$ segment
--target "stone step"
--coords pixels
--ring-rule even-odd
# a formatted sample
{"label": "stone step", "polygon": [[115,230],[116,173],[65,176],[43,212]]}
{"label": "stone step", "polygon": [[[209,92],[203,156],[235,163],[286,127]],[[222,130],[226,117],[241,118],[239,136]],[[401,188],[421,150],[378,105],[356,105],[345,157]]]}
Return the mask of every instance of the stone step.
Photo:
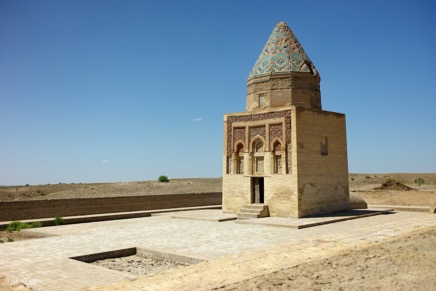
{"label": "stone step", "polygon": [[267,205],[261,204],[249,204],[245,205],[241,208],[248,209],[263,210],[266,206]]}
{"label": "stone step", "polygon": [[247,204],[242,207],[237,215],[237,219],[243,219],[258,218],[265,217],[269,216],[269,213],[268,206],[264,204]]}
{"label": "stone step", "polygon": [[237,219],[245,219],[258,218],[258,215],[256,214],[246,214],[238,213],[237,215]]}
{"label": "stone step", "polygon": [[241,208],[239,212],[239,213],[244,214],[260,214],[258,213],[262,210],[253,209]]}

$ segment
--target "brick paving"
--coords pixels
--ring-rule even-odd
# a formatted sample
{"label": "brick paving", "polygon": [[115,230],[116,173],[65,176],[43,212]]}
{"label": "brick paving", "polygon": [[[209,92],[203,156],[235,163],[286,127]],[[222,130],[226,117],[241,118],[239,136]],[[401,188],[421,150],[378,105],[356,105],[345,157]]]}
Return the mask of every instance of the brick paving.
{"label": "brick paving", "polygon": [[[80,290],[94,286],[114,283],[133,276],[128,274],[111,270],[77,261],[69,258],[84,255],[134,247],[159,251],[206,260],[213,260],[228,255],[236,255],[246,252],[269,249],[274,245],[284,245],[293,248],[303,255],[311,253],[311,247],[325,247],[340,245],[352,245],[362,241],[378,241],[410,231],[420,226],[436,226],[436,215],[414,212],[396,212],[394,213],[374,216],[301,229],[275,227],[264,225],[239,224],[234,221],[217,222],[213,221],[171,218],[172,214],[130,219],[48,227],[25,231],[48,237],[0,244],[0,277],[5,277],[12,282],[20,282],[36,290]],[[214,219],[220,216],[220,210],[199,210],[199,215],[203,217],[209,213]]]}

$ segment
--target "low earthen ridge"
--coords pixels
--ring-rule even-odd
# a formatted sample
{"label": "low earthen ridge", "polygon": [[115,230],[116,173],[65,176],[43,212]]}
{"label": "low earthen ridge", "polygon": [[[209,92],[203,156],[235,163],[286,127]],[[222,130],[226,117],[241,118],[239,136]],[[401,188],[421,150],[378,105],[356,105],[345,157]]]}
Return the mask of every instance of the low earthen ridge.
{"label": "low earthen ridge", "polygon": [[281,22],[276,25],[264,47],[260,55],[250,73],[248,79],[260,76],[275,74],[289,73],[293,71],[298,72],[308,72],[314,75],[318,75],[318,72],[301,45],[289,27],[285,22]]}

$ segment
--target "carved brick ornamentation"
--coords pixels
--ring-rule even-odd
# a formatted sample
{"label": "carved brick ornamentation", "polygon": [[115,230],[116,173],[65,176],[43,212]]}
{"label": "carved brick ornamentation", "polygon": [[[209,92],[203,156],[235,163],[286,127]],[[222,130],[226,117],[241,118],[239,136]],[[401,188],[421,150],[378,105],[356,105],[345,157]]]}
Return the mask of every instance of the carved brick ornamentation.
{"label": "carved brick ornamentation", "polygon": [[258,126],[254,127],[250,127],[249,132],[250,130],[249,140],[252,141],[254,137],[259,136],[265,139],[265,126]]}
{"label": "carved brick ornamentation", "polygon": [[[241,127],[243,128],[234,128],[234,135],[233,144],[236,144],[237,141],[241,141],[245,143],[245,127]],[[232,150],[233,152],[233,147]]]}
{"label": "carved brick ornamentation", "polygon": [[279,138],[282,142],[284,140],[283,135],[283,129],[282,124],[273,124],[271,125],[270,126],[269,132],[270,138],[270,142],[272,142],[275,138]]}
{"label": "carved brick ornamentation", "polygon": [[[291,139],[291,110],[284,110],[286,111],[281,111],[261,113],[246,115],[229,115],[227,119],[227,142],[226,140],[227,148],[227,155],[231,155],[233,149],[233,145],[235,141],[242,139],[242,128],[233,128],[233,122],[252,122],[283,118],[285,118],[285,132],[284,143],[290,143]],[[255,131],[251,129],[249,134],[250,140],[257,134],[265,138],[265,128],[266,127],[262,126],[263,130],[263,134],[257,133],[252,135]],[[245,127],[243,132],[245,140]],[[284,138],[280,135],[281,139]],[[270,134],[271,137],[271,131]]]}

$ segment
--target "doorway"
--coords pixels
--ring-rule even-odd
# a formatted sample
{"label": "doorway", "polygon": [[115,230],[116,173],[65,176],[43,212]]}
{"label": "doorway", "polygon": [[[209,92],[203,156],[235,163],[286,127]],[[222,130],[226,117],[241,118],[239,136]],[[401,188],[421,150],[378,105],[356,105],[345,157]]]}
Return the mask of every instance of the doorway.
{"label": "doorway", "polygon": [[252,203],[264,203],[264,178],[262,177],[253,177],[252,180]]}

